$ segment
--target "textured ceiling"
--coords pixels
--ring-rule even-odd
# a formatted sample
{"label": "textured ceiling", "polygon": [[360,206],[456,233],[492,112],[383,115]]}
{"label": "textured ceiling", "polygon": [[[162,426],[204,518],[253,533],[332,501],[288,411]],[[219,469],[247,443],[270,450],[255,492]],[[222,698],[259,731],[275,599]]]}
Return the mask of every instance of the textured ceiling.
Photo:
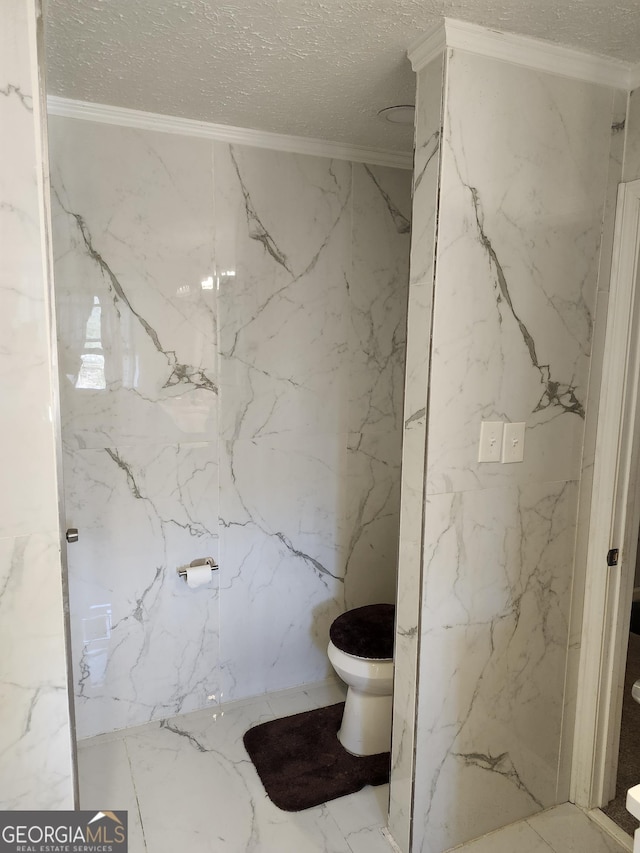
{"label": "textured ceiling", "polygon": [[414,77],[405,54],[408,45],[444,15],[508,31],[541,38],[623,60],[640,62],[640,0],[617,2],[610,0],[46,0],[48,89],[50,94],[206,121],[399,151],[411,149],[412,129],[385,124],[375,117],[379,109],[396,103],[413,103]]}

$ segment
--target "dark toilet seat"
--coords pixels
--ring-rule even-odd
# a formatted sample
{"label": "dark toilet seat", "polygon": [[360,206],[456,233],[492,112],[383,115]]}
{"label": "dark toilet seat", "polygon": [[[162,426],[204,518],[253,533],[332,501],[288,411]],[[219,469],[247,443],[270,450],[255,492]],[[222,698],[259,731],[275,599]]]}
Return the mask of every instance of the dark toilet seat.
{"label": "dark toilet seat", "polygon": [[334,646],[347,654],[367,659],[393,660],[395,607],[391,604],[375,604],[349,610],[335,619],[330,628],[330,639]]}

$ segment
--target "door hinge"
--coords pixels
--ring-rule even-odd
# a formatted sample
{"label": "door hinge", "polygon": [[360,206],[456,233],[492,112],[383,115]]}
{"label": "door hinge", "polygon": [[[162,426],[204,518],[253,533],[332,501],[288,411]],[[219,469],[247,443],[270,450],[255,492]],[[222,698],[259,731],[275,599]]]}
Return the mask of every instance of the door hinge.
{"label": "door hinge", "polygon": [[615,548],[608,551],[607,557],[607,564],[609,567],[618,565],[619,549]]}

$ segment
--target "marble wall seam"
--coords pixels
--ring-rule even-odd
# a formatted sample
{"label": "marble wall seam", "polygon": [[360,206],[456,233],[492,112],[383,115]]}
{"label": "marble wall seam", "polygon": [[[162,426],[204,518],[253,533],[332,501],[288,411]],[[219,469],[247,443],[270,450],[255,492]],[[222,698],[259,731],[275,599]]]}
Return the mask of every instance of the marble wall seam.
{"label": "marble wall seam", "polygon": [[417,79],[415,153],[411,250],[411,271],[408,300],[407,351],[404,391],[400,540],[398,556],[398,574],[392,758],[390,793],[389,828],[396,842],[404,852],[410,850],[412,829],[417,689],[417,661],[420,615],[418,606],[421,581],[424,512],[426,424],[429,348],[424,345],[431,340],[432,306],[434,279],[433,274],[440,162],[440,148],[444,63],[442,55],[420,72]]}
{"label": "marble wall seam", "polygon": [[[437,159],[435,163],[435,200],[433,230],[433,255],[429,281],[431,310],[429,319],[426,392],[423,469],[422,474],[422,517],[420,533],[420,563],[417,623],[417,658],[415,662],[415,687],[413,725],[413,754],[411,804],[411,821],[408,850],[415,850],[416,840],[416,809],[420,809],[419,797],[420,793],[416,786],[418,754],[420,747],[419,711],[424,689],[424,678],[421,685],[421,668],[420,663],[421,645],[424,627],[424,610],[422,603],[425,585],[426,567],[427,517],[429,471],[428,467],[430,434],[428,425],[430,417],[431,399],[431,369],[433,358],[436,288],[438,269],[438,251],[445,123],[448,106],[448,73],[449,65],[446,50],[433,64],[436,69],[440,63],[440,83],[439,112],[434,115],[439,121],[437,132]],[[429,690],[428,679],[425,690]]]}

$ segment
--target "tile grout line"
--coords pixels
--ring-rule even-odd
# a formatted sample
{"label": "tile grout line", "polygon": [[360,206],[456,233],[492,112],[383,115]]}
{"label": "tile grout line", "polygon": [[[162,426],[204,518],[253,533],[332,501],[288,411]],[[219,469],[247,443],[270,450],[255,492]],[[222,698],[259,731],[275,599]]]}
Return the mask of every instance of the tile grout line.
{"label": "tile grout line", "polygon": [[[562,851],[557,851],[556,848],[551,845],[531,824],[528,819],[525,819],[524,822],[535,834],[542,842],[549,851],[553,851],[553,853],[562,853]],[[538,813],[542,814],[543,812]]]}
{"label": "tile grout line", "polygon": [[127,759],[131,781],[136,801],[136,805],[142,834],[144,849],[145,853],[147,850],[146,835],[137,790],[132,764],[127,744],[127,737],[123,737],[123,742]]}

